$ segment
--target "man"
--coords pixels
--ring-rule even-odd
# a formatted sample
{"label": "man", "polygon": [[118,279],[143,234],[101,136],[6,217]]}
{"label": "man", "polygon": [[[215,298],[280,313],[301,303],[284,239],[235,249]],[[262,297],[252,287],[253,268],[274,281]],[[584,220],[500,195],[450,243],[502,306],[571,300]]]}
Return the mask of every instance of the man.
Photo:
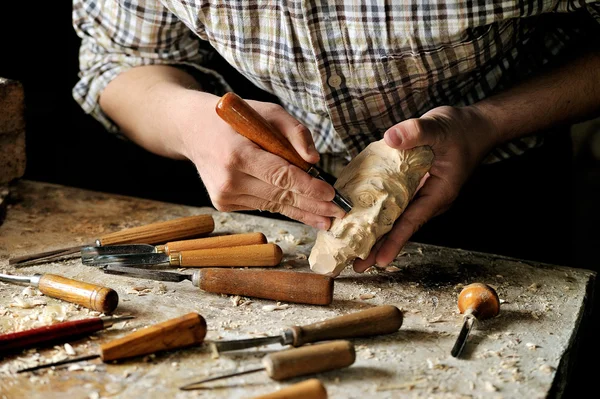
{"label": "man", "polygon": [[[559,212],[568,197],[568,142],[561,126],[590,117],[600,110],[600,55],[594,46],[597,41],[600,4],[593,1],[468,2],[464,1],[413,2],[288,1],[74,0],[74,27],[82,39],[80,58],[81,77],[73,94],[84,110],[103,122],[110,131],[119,132],[150,151],[168,157],[191,160],[195,165],[215,207],[220,211],[263,210],[277,212],[320,229],[328,229],[331,217],[343,217],[343,211],[330,202],[335,192],[328,184],[313,178],[274,155],[266,153],[236,133],[214,113],[216,101],[230,89],[224,77],[206,67],[212,48],[257,86],[277,96],[283,106],[259,102],[249,103],[288,138],[303,158],[310,163],[318,162],[333,174],[371,142],[384,137],[387,144],[399,150],[429,144],[436,157],[427,180],[386,238],[377,243],[368,259],[355,262],[355,270],[362,271],[375,264],[384,266],[393,260],[403,246],[427,221],[424,231],[441,219],[442,226],[433,242],[526,256],[542,253],[552,246],[554,259],[567,261],[568,255],[560,255],[560,245],[568,236],[569,219]],[[447,210],[457,197],[455,217],[431,219]]]}

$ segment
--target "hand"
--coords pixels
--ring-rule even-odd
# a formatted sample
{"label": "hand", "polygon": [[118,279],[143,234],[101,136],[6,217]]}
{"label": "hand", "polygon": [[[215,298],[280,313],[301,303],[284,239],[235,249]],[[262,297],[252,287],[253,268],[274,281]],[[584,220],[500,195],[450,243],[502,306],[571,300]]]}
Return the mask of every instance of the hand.
{"label": "hand", "polygon": [[406,120],[388,129],[384,136],[384,140],[390,147],[404,150],[419,146],[427,145],[432,148],[434,155],[433,164],[414,197],[405,210],[396,221],[391,231],[376,243],[367,259],[354,261],[354,271],[362,272],[374,265],[384,267],[393,261],[405,244],[416,231],[430,219],[446,211],[458,195],[461,188],[476,167],[497,142],[497,132],[492,122],[475,106],[459,108],[444,106],[433,109],[417,119]]}
{"label": "hand", "polygon": [[[188,158],[194,162],[211,198],[213,204],[218,211],[265,210],[279,213],[319,229],[329,229],[331,217],[343,217],[345,212],[331,201],[334,196],[334,189],[322,180],[311,177],[302,170],[279,157],[263,150],[249,140],[237,133],[215,113],[215,106],[219,98],[205,93],[201,93],[204,103],[202,107],[202,121],[200,125],[197,111],[184,127],[190,131],[184,137]],[[303,159],[310,163],[316,163],[319,158],[309,131],[282,108],[275,104],[254,101],[247,101],[250,105],[289,140]]]}

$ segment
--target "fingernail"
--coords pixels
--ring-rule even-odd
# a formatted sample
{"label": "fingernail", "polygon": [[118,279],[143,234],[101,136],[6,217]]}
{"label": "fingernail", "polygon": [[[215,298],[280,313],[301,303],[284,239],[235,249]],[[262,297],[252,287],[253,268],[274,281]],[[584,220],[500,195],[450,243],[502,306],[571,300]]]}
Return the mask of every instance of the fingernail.
{"label": "fingernail", "polygon": [[393,146],[401,146],[403,141],[402,136],[399,130],[397,129],[391,129],[390,131],[389,129],[387,136]]}
{"label": "fingernail", "polygon": [[310,144],[307,148],[307,154],[311,155],[312,156],[317,156],[319,155],[314,145],[315,144]]}

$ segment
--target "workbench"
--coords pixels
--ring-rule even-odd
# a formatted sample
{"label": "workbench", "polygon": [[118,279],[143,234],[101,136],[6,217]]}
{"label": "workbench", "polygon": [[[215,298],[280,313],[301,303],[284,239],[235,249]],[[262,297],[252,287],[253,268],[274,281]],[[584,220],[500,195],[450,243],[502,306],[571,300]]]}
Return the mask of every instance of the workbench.
{"label": "workbench", "polygon": [[[205,293],[187,282],[167,283],[108,275],[76,259],[16,269],[7,263],[10,256],[87,243],[101,234],[158,221],[205,213],[213,214],[216,233],[264,232],[270,242],[279,244],[285,253],[280,268],[309,272],[307,259],[317,231],[302,224],[238,213],[222,213],[210,208],[178,205],[23,180],[14,188],[15,202],[9,206],[4,224],[0,228],[0,270],[16,275],[50,272],[115,288],[121,299],[115,315],[132,315],[136,318],[71,343],[78,356],[97,352],[98,345],[142,327],[194,311],[204,315],[208,325],[207,341],[279,334],[287,326],[306,324],[382,304],[393,304],[404,312],[404,323],[398,332],[389,335],[355,340],[357,358],[352,367],[317,375],[326,387],[330,398],[497,397],[536,398],[561,395],[581,321],[589,310],[595,272],[410,242],[389,267],[356,274],[349,267],[335,281],[334,302],[329,306],[285,304],[278,311],[264,305],[278,305],[272,301]],[[177,387],[212,374],[254,367],[265,354],[282,348],[278,345],[217,354],[206,345],[153,355],[114,364],[103,364],[98,359],[61,368],[41,370],[35,373],[15,374],[20,368],[66,357],[64,346],[28,351],[0,360],[0,398],[246,398],[268,393],[310,377],[281,382],[272,381],[263,371],[207,384],[208,389],[181,392]],[[14,307],[15,298],[23,295],[24,287],[0,283],[0,334],[37,326],[44,322],[81,319],[99,313],[45,296],[35,296],[36,306],[29,309]],[[457,309],[457,295],[466,284],[485,282],[495,288],[501,300],[501,314],[476,326],[470,337],[463,358],[457,359],[449,355],[463,320]]]}

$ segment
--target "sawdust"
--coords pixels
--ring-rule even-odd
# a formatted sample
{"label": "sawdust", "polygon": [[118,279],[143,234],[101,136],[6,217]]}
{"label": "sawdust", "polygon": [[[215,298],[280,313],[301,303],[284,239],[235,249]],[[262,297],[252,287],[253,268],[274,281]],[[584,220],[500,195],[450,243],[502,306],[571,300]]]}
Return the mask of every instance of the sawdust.
{"label": "sawdust", "polygon": [[270,312],[278,310],[284,310],[289,308],[289,305],[287,304],[283,304],[283,305],[278,302],[277,305],[266,305],[262,307],[262,310],[265,311]]}

